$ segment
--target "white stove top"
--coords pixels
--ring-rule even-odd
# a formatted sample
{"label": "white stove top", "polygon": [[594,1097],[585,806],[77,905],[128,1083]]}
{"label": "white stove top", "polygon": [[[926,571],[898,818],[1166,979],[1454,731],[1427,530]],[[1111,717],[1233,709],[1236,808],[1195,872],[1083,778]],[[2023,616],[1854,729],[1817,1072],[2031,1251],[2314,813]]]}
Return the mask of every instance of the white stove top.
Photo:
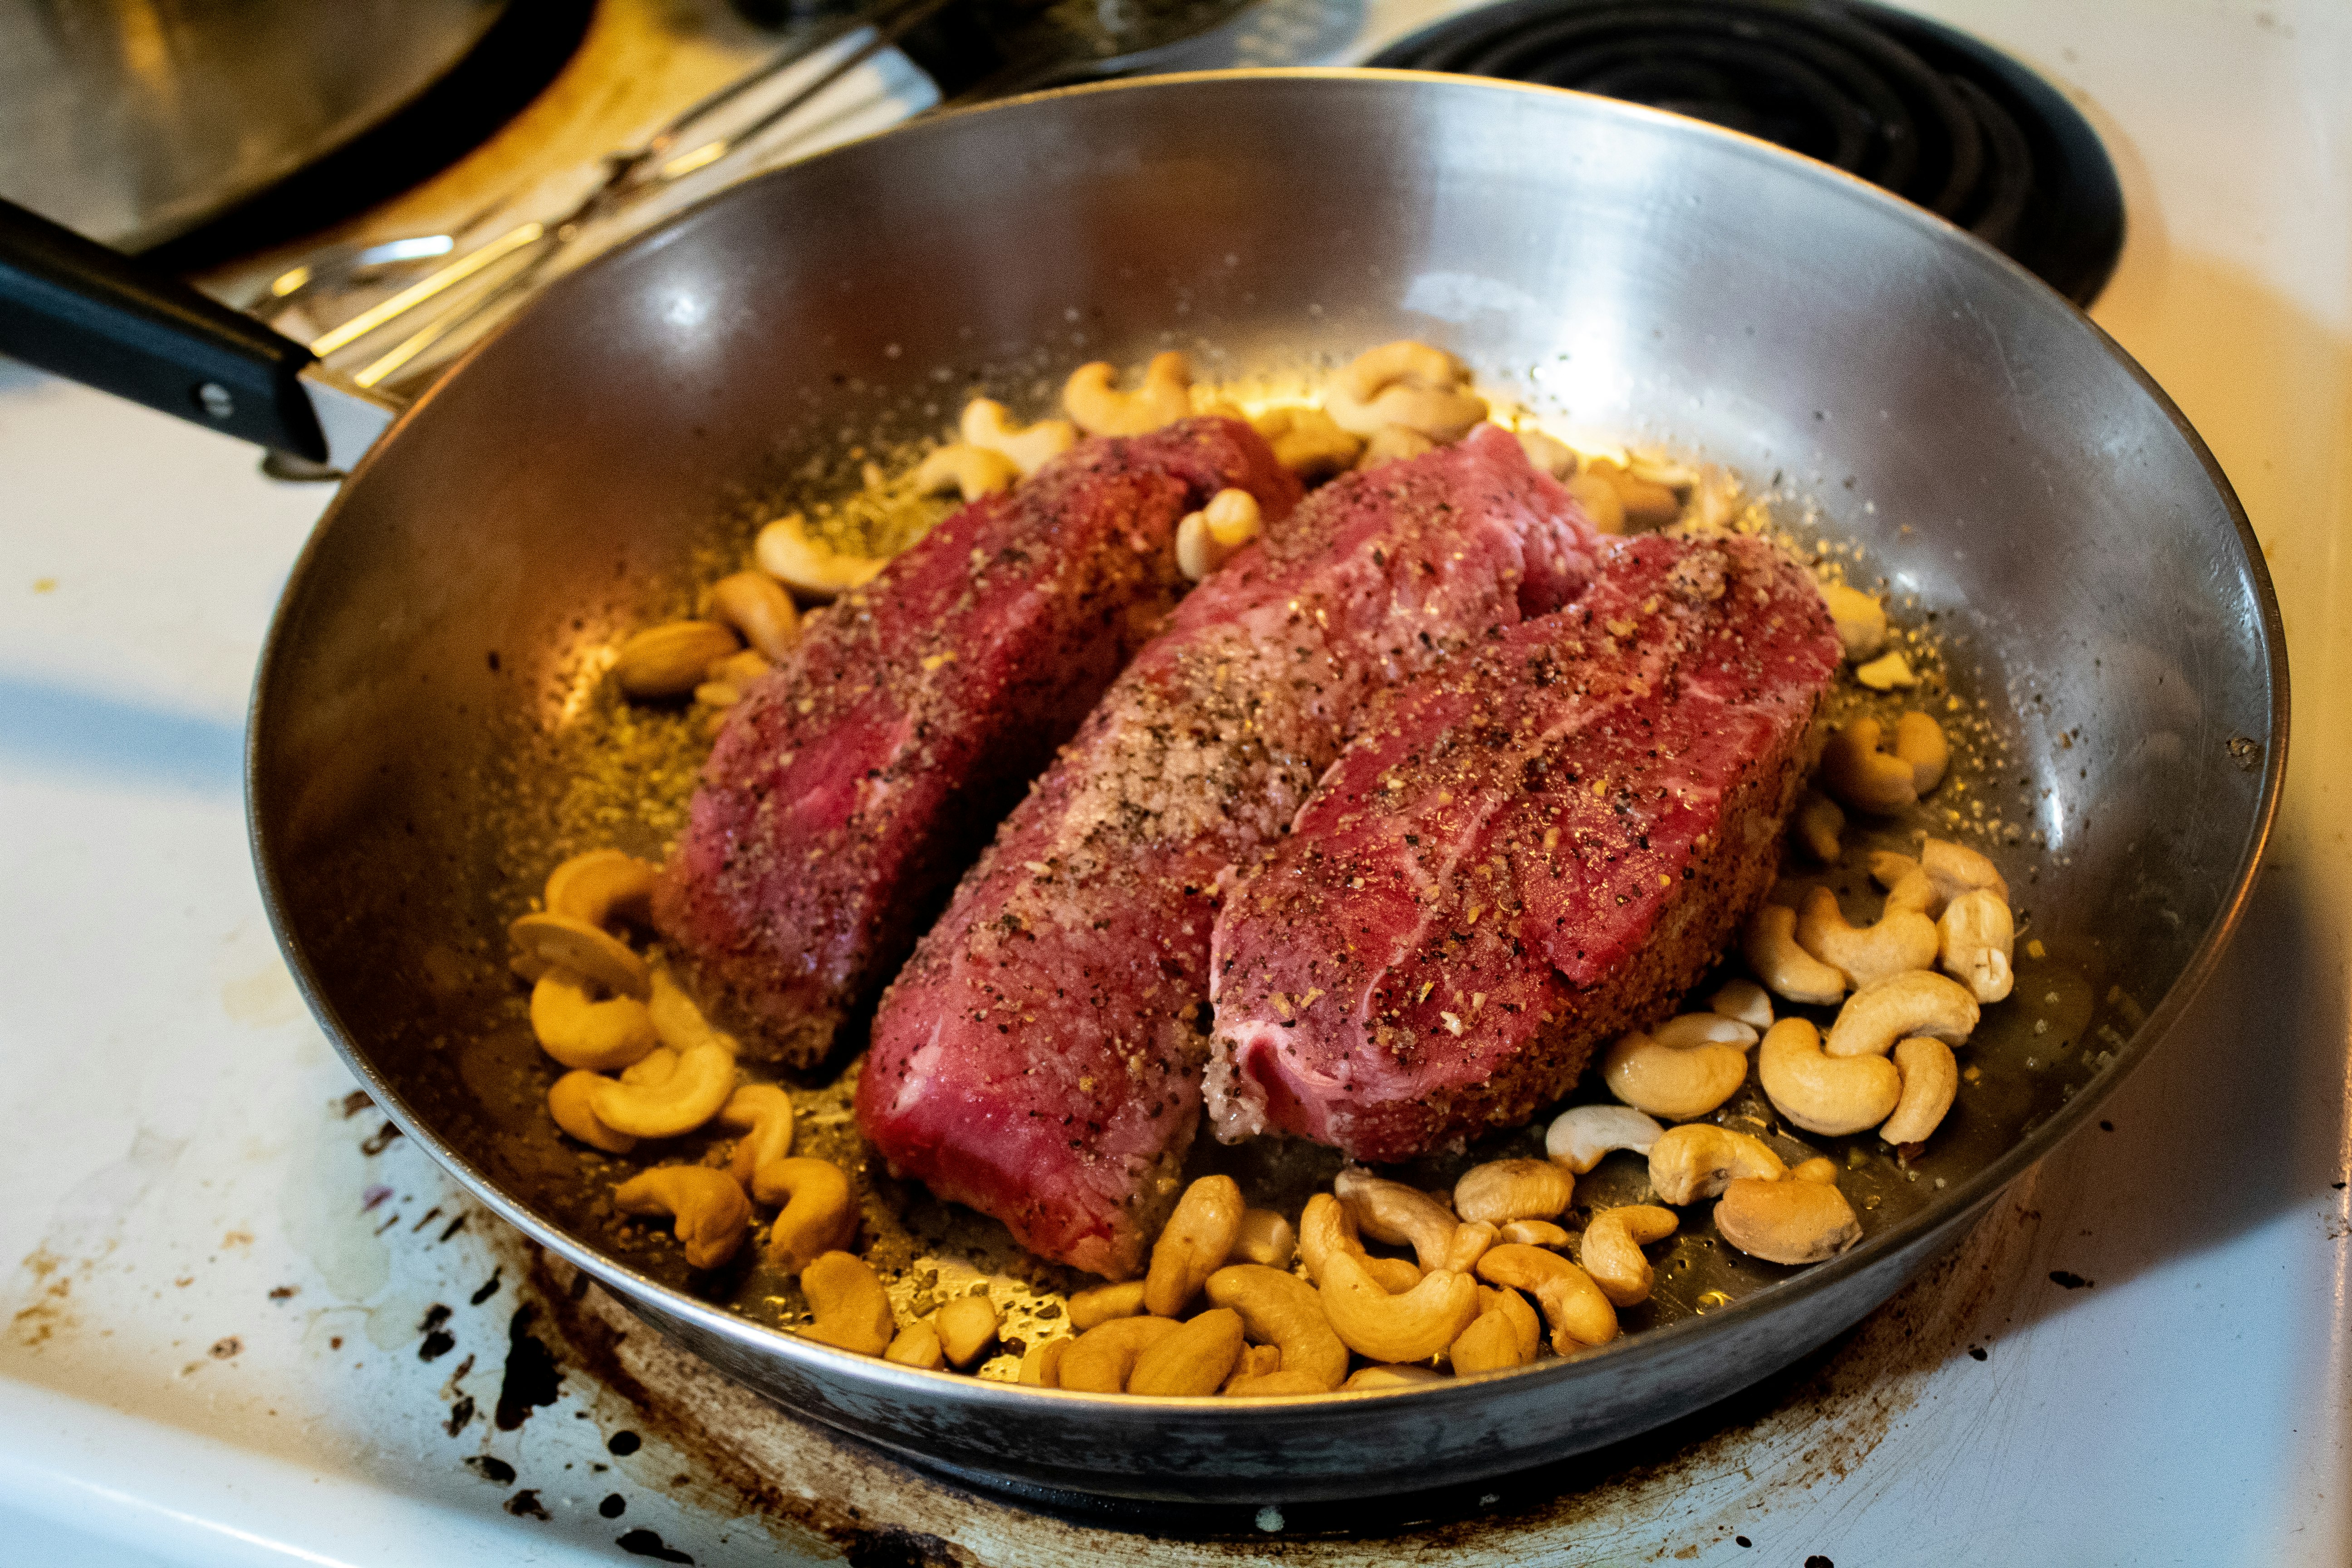
{"label": "white stove top", "polygon": [[[137,408],[0,364],[0,1072],[7,1085],[0,1192],[0,1561],[116,1565],[821,1561],[1048,1563],[1231,1560],[1374,1563],[1418,1552],[1528,1563],[2338,1564],[2352,1561],[2346,1276],[2352,910],[2352,10],[2336,0],[2139,5],[2127,0],[1943,0],[1922,8],[2001,45],[2064,87],[2093,120],[2123,176],[2130,238],[2095,318],[2146,364],[2210,441],[2259,531],[2285,609],[2297,707],[2283,828],[2241,935],[2200,1003],[2089,1131],[2047,1163],[1960,1255],[1743,1426],[1657,1446],[1638,1469],[1575,1473],[1438,1532],[1389,1544],[1319,1539],[1317,1517],[1261,1517],[1262,1545],[1143,1542],[970,1500],[756,1406],[640,1331],[598,1352],[599,1300],[573,1303],[418,1152],[383,1129],[300,1005],[258,906],[240,815],[241,715],[269,606],[327,492],[264,480],[247,450]],[[1350,58],[1454,5],[1376,5]],[[561,1387],[534,1387],[515,1321],[525,1337],[561,1340]]]}

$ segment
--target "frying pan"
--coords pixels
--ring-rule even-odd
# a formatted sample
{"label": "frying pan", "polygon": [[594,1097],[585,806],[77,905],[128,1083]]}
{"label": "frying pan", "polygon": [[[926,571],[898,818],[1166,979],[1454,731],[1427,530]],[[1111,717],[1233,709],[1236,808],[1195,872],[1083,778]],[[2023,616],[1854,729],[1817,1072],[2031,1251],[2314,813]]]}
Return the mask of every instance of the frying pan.
{"label": "frying pan", "polygon": [[[249,807],[257,868],[282,943],[320,1019],[386,1111],[489,1207],[724,1370],[793,1408],[936,1465],[1023,1484],[1144,1498],[1288,1500],[1454,1482],[1597,1446],[1689,1412],[1780,1367],[1853,1324],[1958,1237],[2010,1181],[2079,1127],[2179,1014],[2235,923],[2276,809],[2287,724],[2284,638],[2259,551],[2226,481],[2179,413],[2117,347],[2063,300],[1963,232],[1824,167],[1714,127],[1551,89],[1402,73],[1220,73],[1075,89],[929,120],[740,186],[553,287],[427,394],[356,467],[293,571],[261,664],[250,730]],[[1857,1142],[1845,1180],[1865,1207],[1865,1240],[1832,1262],[1798,1272],[1730,1257],[1695,1219],[1643,1331],[1580,1358],[1416,1391],[1261,1402],[1124,1399],[1029,1389],[857,1359],[773,1331],[612,1225],[598,1182],[539,1112],[546,1076],[522,1025],[500,933],[548,866],[543,819],[562,799],[614,637],[675,614],[812,458],[929,434],[978,387],[1036,412],[1070,365],[1183,346],[1210,377],[1302,377],[1403,334],[1440,341],[1559,426],[1661,445],[1732,466],[1801,534],[1854,550],[1853,573],[1885,579],[1899,621],[1933,626],[1956,700],[1988,716],[1982,766],[1939,803],[2000,859],[2047,961],[2021,960],[2021,1006],[1970,1044],[1984,1077],[1907,1170]],[[2054,1044],[2032,1036],[2032,993],[2068,1012]]]}

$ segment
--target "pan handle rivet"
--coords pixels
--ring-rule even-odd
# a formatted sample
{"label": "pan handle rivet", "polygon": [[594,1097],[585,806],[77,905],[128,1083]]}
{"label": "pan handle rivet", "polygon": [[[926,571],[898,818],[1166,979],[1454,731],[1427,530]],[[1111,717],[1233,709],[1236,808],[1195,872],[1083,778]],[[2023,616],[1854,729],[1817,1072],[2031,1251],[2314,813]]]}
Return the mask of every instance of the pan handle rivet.
{"label": "pan handle rivet", "polygon": [[235,405],[231,395],[226,388],[216,383],[208,381],[199,385],[195,391],[196,401],[208,417],[216,420],[226,420],[235,414]]}

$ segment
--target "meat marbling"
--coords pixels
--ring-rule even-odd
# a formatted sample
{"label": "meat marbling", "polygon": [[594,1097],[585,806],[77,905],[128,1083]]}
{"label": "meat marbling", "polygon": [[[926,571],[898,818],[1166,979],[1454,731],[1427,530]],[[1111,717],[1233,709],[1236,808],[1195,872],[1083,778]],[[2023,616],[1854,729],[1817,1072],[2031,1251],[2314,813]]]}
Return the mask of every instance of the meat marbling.
{"label": "meat marbling", "polygon": [[1525,1119],[1573,1085],[1598,1042],[1658,1018],[1704,972],[1773,879],[1780,831],[1817,747],[1812,721],[1841,658],[1832,624],[1811,579],[1764,540],[1738,537],[1686,542],[1653,536],[1622,545],[1588,592],[1562,613],[1528,622],[1391,695],[1318,788],[1288,837],[1248,870],[1225,901],[1213,933],[1214,1035],[1207,1089],[1213,1129],[1228,1140],[1274,1129],[1297,1133],[1371,1163],[1398,1162]]}
{"label": "meat marbling", "polygon": [[1192,592],[1014,812],[880,1003],[856,1094],[860,1125],[898,1170],[1003,1221],[1032,1251],[1112,1278],[1131,1274],[1177,1191],[1178,1173],[1198,1123],[1212,924],[1223,868],[1279,838],[1373,693],[1570,597],[1589,578],[1598,539],[1565,491],[1529,468],[1510,436],[1490,427],[1455,447],[1337,480]]}
{"label": "meat marbling", "polygon": [[869,1004],[992,828],[1170,610],[1182,584],[1171,545],[1180,518],[1227,485],[1251,489],[1268,518],[1286,516],[1301,490],[1255,431],[1237,420],[1198,417],[1139,438],[1086,440],[1009,494],[986,498],[951,514],[867,584],[812,618],[799,645],[730,710],[691,805],[688,824],[656,891],[656,922],[698,991],[760,1055],[809,1066],[827,1054],[842,1024]]}

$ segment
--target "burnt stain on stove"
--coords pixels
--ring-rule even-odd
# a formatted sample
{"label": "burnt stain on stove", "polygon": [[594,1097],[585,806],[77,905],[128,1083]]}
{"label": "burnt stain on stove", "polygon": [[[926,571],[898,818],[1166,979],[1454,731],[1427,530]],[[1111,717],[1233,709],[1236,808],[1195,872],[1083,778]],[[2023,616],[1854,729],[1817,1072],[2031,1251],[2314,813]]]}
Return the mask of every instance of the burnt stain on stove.
{"label": "burnt stain on stove", "polygon": [[2060,1269],[2051,1271],[2048,1276],[2051,1282],[2064,1289],[2071,1290],[2094,1288],[2095,1282],[2071,1271]]}
{"label": "burnt stain on stove", "polygon": [[455,1347],[455,1336],[445,1328],[452,1315],[451,1309],[444,1304],[436,1303],[429,1308],[420,1323],[418,1331],[424,1336],[417,1353],[420,1362],[431,1363]]}
{"label": "burnt stain on stove", "polygon": [[536,1305],[528,1302],[518,1308],[509,1322],[509,1345],[493,1419],[498,1429],[510,1431],[519,1428],[534,1408],[554,1405],[560,1394],[562,1373],[544,1342],[530,1331],[539,1310]]}
{"label": "burnt stain on stove", "polygon": [[388,1121],[383,1123],[375,1133],[370,1135],[360,1146],[362,1154],[371,1157],[380,1154],[394,1141],[403,1135],[396,1124]]}
{"label": "burnt stain on stove", "polygon": [[551,1520],[551,1516],[541,1501],[536,1489],[527,1489],[517,1492],[501,1505],[506,1513],[520,1518],[533,1518],[543,1521]]}
{"label": "burnt stain on stove", "polygon": [[483,1479],[501,1486],[510,1485],[517,1478],[517,1473],[509,1463],[491,1456],[478,1455],[467,1458],[463,1463]]}
{"label": "burnt stain on stove", "polygon": [[690,1564],[696,1561],[690,1554],[667,1546],[658,1533],[648,1529],[635,1528],[625,1532],[615,1540],[615,1544],[630,1554],[666,1563]]}

